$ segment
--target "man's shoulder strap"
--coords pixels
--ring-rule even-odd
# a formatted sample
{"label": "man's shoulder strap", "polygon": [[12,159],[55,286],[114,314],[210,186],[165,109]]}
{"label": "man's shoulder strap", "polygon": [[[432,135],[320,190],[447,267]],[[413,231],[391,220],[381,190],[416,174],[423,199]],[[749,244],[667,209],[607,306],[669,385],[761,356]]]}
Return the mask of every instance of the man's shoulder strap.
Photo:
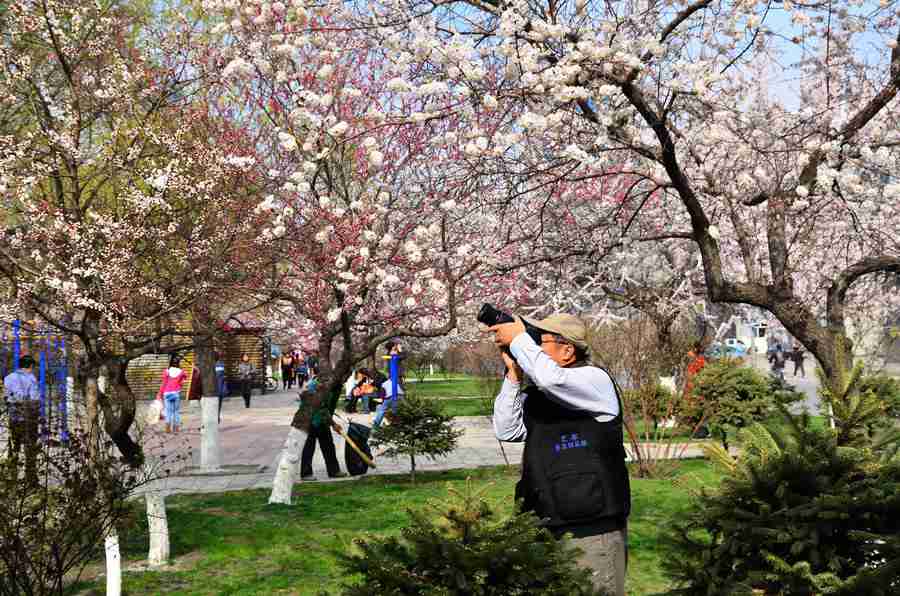
{"label": "man's shoulder strap", "polygon": [[615,419],[616,420],[623,420],[624,416],[624,405],[622,399],[622,392],[613,374],[607,369],[601,366],[593,365],[597,368],[603,371],[607,375],[611,382],[614,390],[619,408],[619,412]]}

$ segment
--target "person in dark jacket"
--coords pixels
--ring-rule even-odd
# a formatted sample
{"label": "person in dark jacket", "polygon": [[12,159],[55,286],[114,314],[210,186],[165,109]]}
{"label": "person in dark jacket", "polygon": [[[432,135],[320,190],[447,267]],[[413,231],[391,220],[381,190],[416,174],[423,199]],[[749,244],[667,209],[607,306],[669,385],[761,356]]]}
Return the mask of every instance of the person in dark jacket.
{"label": "person in dark jacket", "polygon": [[801,376],[805,377],[804,362],[805,352],[800,344],[795,344],[791,354],[791,358],[794,364],[794,370],[793,375],[797,376],[799,370]]}
{"label": "person in dark jacket", "polygon": [[216,387],[216,391],[218,396],[218,422],[221,423],[221,414],[223,402],[227,394],[226,365],[220,354],[216,354],[216,359],[214,367]]}
{"label": "person in dark jacket", "polygon": [[243,353],[241,361],[238,366],[238,376],[240,380],[242,397],[245,403],[245,408],[249,408],[252,394],[252,383],[255,372],[255,368],[251,362],[248,353]]}
{"label": "person in dark jacket", "polygon": [[[332,478],[338,478],[347,476],[346,472],[340,470],[332,435],[330,430],[335,424],[332,419],[340,394],[337,390],[330,398],[327,403],[323,403],[313,414],[309,432],[301,454],[301,480],[312,481],[316,480],[312,468],[312,461],[315,451],[317,441],[321,449],[326,465],[328,476]],[[317,379],[313,378],[308,382],[306,390],[301,396],[301,400],[316,391],[318,383]]]}
{"label": "person in dark jacket", "polygon": [[786,355],[780,344],[776,344],[774,350],[770,354],[768,358],[771,365],[772,374],[784,382],[784,370],[786,362]]}
{"label": "person in dark jacket", "polygon": [[[615,596],[624,596],[627,555],[627,519],[630,512],[630,489],[623,444],[622,409],[617,387],[607,372],[588,363],[586,327],[579,318],[567,314],[556,314],[542,320],[526,320],[534,331],[527,332],[522,320],[490,327],[508,371],[494,405],[493,424],[496,437],[502,441],[525,442],[521,479],[516,487],[516,500],[521,499],[525,510],[534,512],[557,537],[571,531],[573,543],[584,552],[578,563],[592,570],[592,581],[596,589]],[[534,384],[522,387],[526,373]]]}
{"label": "person in dark jacket", "polygon": [[39,452],[40,398],[39,384],[33,373],[34,359],[26,354],[20,359],[18,368],[6,376],[3,381],[4,393],[3,397],[9,416],[10,433],[7,465],[18,474],[19,453],[24,451],[25,459],[25,482],[31,485],[38,485],[37,458]]}

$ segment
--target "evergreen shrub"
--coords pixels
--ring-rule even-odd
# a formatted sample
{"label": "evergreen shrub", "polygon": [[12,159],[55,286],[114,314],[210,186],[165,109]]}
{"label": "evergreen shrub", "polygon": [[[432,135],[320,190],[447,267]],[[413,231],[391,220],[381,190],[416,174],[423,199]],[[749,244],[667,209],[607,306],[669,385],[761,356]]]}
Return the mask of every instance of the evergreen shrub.
{"label": "evergreen shrub", "polygon": [[634,389],[623,390],[622,395],[623,404],[628,415],[637,420],[643,420],[651,422],[654,430],[658,427],[659,423],[678,412],[680,405],[671,391],[661,384],[657,383],[653,386]]}
{"label": "evergreen shrub", "polygon": [[876,374],[878,375],[864,376],[860,381],[860,392],[872,391],[876,398],[884,404],[886,414],[893,419],[900,419],[900,380],[894,378],[884,374]]}
{"label": "evergreen shrub", "polygon": [[386,448],[379,454],[389,457],[401,455],[410,457],[411,479],[415,483],[416,457],[423,455],[432,459],[448,454],[454,450],[463,431],[453,427],[452,416],[445,414],[439,401],[410,393],[399,400],[396,412],[389,417],[390,423],[374,429],[369,444],[374,448]]}
{"label": "evergreen shrub", "polygon": [[491,596],[580,596],[597,594],[590,583],[589,571],[576,567],[577,552],[538,525],[538,520],[532,513],[520,513],[509,516],[498,516],[494,508],[469,486],[462,494],[453,490],[447,503],[430,505],[431,511],[408,511],[412,521],[398,536],[366,538],[355,540],[357,552],[339,557],[346,574],[361,577],[361,583],[344,585],[344,596]]}
{"label": "evergreen shrub", "polygon": [[728,427],[740,428],[768,418],[776,411],[777,397],[776,389],[771,386],[769,380],[752,368],[741,366],[736,360],[724,358],[706,365],[694,378],[692,393],[697,403],[707,413],[706,422],[712,433],[720,438],[727,450],[728,443]]}
{"label": "evergreen shrub", "polygon": [[808,415],[792,416],[782,409],[787,424],[768,430],[758,423],[741,431],[743,452],[737,461],[717,444],[707,449],[715,460],[728,471],[718,491],[702,491],[689,511],[667,531],[664,539],[669,555],[663,563],[678,587],[669,594],[692,595],[722,595],[759,593],[785,595],[884,595],[900,593],[900,459],[869,444],[841,445],[838,431],[813,427]]}

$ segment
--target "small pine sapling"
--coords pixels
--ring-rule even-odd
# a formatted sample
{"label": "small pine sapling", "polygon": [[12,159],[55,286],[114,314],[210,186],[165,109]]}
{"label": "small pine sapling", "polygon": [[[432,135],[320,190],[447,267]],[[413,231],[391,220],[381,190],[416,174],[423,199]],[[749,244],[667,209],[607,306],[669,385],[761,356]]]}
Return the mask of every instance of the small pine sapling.
{"label": "small pine sapling", "polygon": [[439,401],[410,394],[400,400],[396,410],[390,418],[390,423],[374,430],[370,443],[374,448],[385,447],[381,455],[389,457],[404,455],[410,457],[411,471],[411,482],[415,484],[416,456],[425,455],[432,459],[448,454],[454,450],[463,431],[453,427],[452,417],[444,413]]}

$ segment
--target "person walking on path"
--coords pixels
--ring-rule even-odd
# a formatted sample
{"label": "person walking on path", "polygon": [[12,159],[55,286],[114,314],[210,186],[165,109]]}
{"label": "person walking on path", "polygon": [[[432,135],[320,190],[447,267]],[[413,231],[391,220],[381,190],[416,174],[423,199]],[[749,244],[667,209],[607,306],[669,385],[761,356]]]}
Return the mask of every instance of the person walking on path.
{"label": "person walking on path", "polygon": [[794,364],[794,370],[793,375],[797,377],[799,369],[800,376],[805,377],[804,363],[805,353],[803,348],[800,344],[795,344],[791,357]]}
{"label": "person walking on path", "polygon": [[298,355],[295,359],[295,375],[297,382],[298,390],[302,392],[304,384],[310,379],[308,364],[303,355]]}
{"label": "person walking on path", "polygon": [[[489,327],[508,371],[494,405],[493,424],[496,437],[502,441],[525,442],[522,464],[522,475],[515,492],[516,501],[522,500],[524,510],[534,512],[554,535],[572,534],[571,543],[582,550],[578,563],[592,570],[592,584],[596,590],[609,595],[624,596],[627,561],[627,521],[630,511],[630,486],[623,443],[623,418],[619,392],[611,376],[604,370],[589,364],[585,323],[573,315],[556,314],[542,320],[525,320],[531,328],[527,331],[522,319]],[[523,388],[522,383],[526,374],[534,383]]]}
{"label": "person walking on path", "polygon": [[25,479],[28,484],[36,485],[38,481],[37,468],[38,441],[40,410],[40,395],[38,383],[33,373],[34,359],[27,355],[20,359],[19,368],[4,377],[4,399],[9,413],[10,435],[10,449],[8,464],[13,471],[18,471],[19,453],[24,450],[25,458]]}
{"label": "person walking on path", "polygon": [[221,423],[221,414],[223,402],[226,396],[227,389],[226,384],[226,368],[225,363],[220,354],[216,354],[216,359],[214,367],[216,386],[216,390],[218,397],[218,422]]}
{"label": "person walking on path", "polygon": [[[327,402],[322,404],[313,414],[308,435],[301,454],[301,480],[316,481],[312,468],[312,460],[314,456],[317,441],[321,449],[326,465],[327,473],[330,478],[338,478],[347,476],[346,472],[341,471],[337,458],[331,430],[332,426],[337,426],[333,421],[333,416],[339,397],[339,391],[335,391]],[[301,394],[301,401],[305,395],[309,395],[315,392],[319,382],[314,378],[309,381],[306,391]]]}
{"label": "person walking on path", "polygon": [[254,372],[254,366],[250,363],[249,354],[243,353],[241,361],[238,366],[238,375],[241,385],[241,390],[245,405],[245,409],[250,407],[252,387],[252,380]]}
{"label": "person walking on path", "polygon": [[771,352],[768,359],[771,365],[772,374],[782,381],[784,381],[784,371],[786,360],[786,356],[780,344],[776,344],[774,351]]}
{"label": "person walking on path", "polygon": [[286,352],[281,358],[282,381],[283,385],[283,391],[291,388],[293,384],[294,374],[294,359],[292,355]]}
{"label": "person walking on path", "polygon": [[318,375],[319,373],[319,360],[317,355],[314,351],[307,354],[305,359],[307,367],[307,377],[310,379]]}
{"label": "person walking on path", "polygon": [[180,360],[174,356],[170,360],[170,365],[163,373],[160,387],[157,396],[157,400],[164,400],[164,415],[166,422],[165,432],[179,432],[181,425],[180,400],[180,393],[184,382],[187,378],[187,374],[180,367]]}

